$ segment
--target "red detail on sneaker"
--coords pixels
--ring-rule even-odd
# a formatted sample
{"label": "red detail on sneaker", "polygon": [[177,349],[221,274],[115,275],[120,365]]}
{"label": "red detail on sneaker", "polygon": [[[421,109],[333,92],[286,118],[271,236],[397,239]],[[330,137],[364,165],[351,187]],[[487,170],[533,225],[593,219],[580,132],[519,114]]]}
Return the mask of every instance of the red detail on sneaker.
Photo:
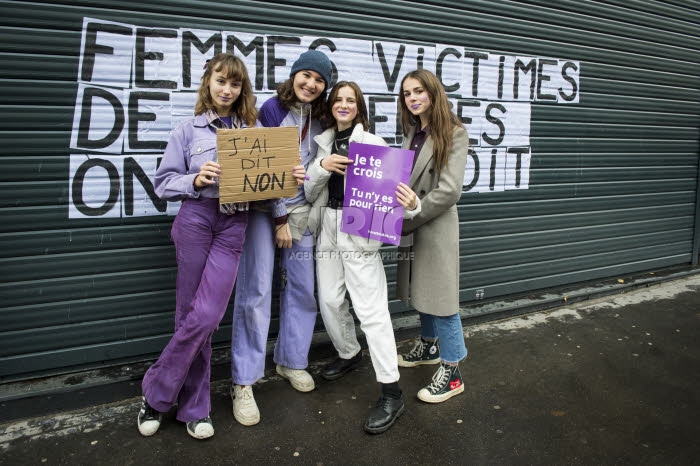
{"label": "red detail on sneaker", "polygon": [[450,381],[450,390],[453,390],[460,387],[461,385],[461,380]]}

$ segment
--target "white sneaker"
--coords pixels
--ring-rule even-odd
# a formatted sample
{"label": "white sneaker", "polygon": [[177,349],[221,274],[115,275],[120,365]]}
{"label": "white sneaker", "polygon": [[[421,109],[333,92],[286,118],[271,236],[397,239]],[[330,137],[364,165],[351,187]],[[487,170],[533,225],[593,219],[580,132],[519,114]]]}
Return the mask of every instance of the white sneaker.
{"label": "white sneaker", "polygon": [[304,370],[294,369],[288,368],[284,366],[278,365],[276,367],[276,372],[282,377],[290,381],[292,387],[301,392],[309,392],[315,389],[315,385],[314,380],[308,372]]}
{"label": "white sneaker", "polygon": [[207,417],[196,421],[186,423],[187,431],[189,435],[197,439],[206,439],[212,437],[214,434],[214,430],[211,418]]}
{"label": "white sneaker", "polygon": [[253,395],[252,385],[244,386],[234,384],[231,389],[230,392],[233,404],[233,414],[236,420],[241,424],[245,426],[251,426],[257,424],[260,420],[260,414]]}
{"label": "white sneaker", "polygon": [[151,436],[155,434],[159,427],[162,420],[162,414],[151,407],[147,402],[144,396],[142,396],[141,404],[137,419],[138,428],[141,434],[145,436]]}

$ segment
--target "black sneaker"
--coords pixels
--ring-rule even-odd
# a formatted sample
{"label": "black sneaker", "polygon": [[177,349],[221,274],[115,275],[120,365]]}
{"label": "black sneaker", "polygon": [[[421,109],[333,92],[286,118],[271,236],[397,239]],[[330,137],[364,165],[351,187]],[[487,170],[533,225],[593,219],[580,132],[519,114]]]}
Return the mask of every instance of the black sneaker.
{"label": "black sneaker", "polygon": [[412,367],[425,364],[437,364],[440,360],[440,351],[438,339],[435,339],[433,342],[425,340],[421,337],[410,352],[402,355],[398,355],[398,365],[401,367]]}
{"label": "black sneaker", "polygon": [[374,434],[382,433],[388,430],[404,412],[404,403],[403,394],[397,398],[383,394],[378,401],[376,406],[370,410],[364,426],[364,430],[369,433]]}
{"label": "black sneaker", "polygon": [[162,414],[150,406],[147,402],[144,396],[142,396],[141,407],[137,419],[138,428],[140,433],[145,436],[151,436],[156,433],[160,425],[162,418]]}
{"label": "black sneaker", "polygon": [[440,403],[464,391],[463,381],[458,366],[452,366],[442,362],[439,368],[432,378],[432,382],[426,387],[420,390],[417,395],[420,400],[430,403]]}
{"label": "black sneaker", "polygon": [[210,417],[208,417],[195,421],[187,422],[186,425],[188,434],[193,437],[197,439],[206,439],[214,435],[214,430],[212,421]]}

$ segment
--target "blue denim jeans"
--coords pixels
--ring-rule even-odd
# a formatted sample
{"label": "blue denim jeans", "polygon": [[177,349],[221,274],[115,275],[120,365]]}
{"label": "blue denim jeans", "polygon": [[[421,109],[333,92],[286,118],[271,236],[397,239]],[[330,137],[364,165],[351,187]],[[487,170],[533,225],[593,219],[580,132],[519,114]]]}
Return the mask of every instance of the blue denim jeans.
{"label": "blue denim jeans", "polygon": [[431,315],[419,312],[421,324],[421,336],[426,339],[434,340],[435,338],[439,338],[441,360],[450,363],[456,363],[467,357],[467,350],[460,317],[458,313],[453,315],[444,317]]}

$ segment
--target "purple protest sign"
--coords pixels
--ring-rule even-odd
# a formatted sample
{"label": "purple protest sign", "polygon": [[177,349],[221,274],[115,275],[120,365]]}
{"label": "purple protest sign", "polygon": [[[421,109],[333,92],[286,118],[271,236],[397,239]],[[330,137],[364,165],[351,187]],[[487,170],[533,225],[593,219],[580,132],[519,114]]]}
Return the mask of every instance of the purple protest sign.
{"label": "purple protest sign", "polygon": [[397,200],[395,193],[400,181],[408,185],[415,151],[352,142],[349,147],[348,157],[355,162],[347,168],[344,199],[340,231],[354,235],[396,245],[400,242],[404,210]]}

